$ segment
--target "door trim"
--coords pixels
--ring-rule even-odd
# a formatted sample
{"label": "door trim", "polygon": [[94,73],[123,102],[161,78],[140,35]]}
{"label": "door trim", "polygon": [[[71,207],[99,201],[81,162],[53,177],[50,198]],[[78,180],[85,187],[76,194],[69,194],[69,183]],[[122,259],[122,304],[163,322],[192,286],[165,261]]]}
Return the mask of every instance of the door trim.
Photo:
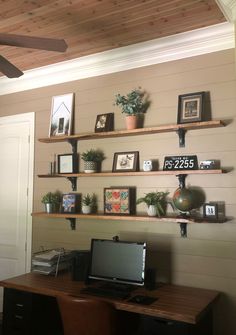
{"label": "door trim", "polygon": [[9,116],[0,117],[0,125],[6,125],[16,123],[27,123],[29,126],[29,164],[28,187],[28,192],[27,215],[27,220],[26,241],[27,244],[26,249],[25,272],[29,272],[31,268],[31,261],[32,239],[32,216],[31,216],[33,205],[33,189],[34,167],[34,151],[35,117],[35,113],[26,113]]}

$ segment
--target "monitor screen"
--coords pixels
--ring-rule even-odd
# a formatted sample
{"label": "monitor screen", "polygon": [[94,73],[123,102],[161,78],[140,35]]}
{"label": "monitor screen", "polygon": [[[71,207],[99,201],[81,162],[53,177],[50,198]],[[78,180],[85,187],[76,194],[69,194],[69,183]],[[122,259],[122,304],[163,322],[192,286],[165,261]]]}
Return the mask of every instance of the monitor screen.
{"label": "monitor screen", "polygon": [[95,239],[92,239],[91,244],[91,256],[89,273],[88,278],[91,279],[95,279],[137,285],[144,285],[145,269],[146,247],[146,242],[133,242],[119,241]]}

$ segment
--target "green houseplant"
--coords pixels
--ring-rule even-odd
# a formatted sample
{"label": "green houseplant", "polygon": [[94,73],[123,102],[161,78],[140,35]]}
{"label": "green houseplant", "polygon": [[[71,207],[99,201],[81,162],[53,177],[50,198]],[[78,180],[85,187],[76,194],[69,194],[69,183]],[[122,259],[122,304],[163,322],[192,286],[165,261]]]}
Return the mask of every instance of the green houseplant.
{"label": "green houseplant", "polygon": [[136,204],[138,204],[145,203],[147,207],[147,212],[149,216],[156,216],[156,215],[160,217],[160,216],[165,214],[166,207],[167,203],[167,199],[166,198],[169,193],[170,192],[159,192],[158,191],[154,192],[146,193],[145,196],[138,199],[137,198]]}
{"label": "green houseplant", "polygon": [[138,117],[136,116],[139,116],[146,112],[147,108],[148,108],[149,104],[146,94],[146,92],[142,91],[139,89],[133,89],[131,92],[126,95],[117,94],[115,97],[115,105],[118,106],[122,109],[122,113],[126,114],[126,125],[127,129],[133,129],[137,128],[138,121]]}
{"label": "green houseplant", "polygon": [[92,194],[86,194],[86,195],[82,197],[82,210],[83,214],[89,214],[95,211],[96,211],[97,207],[97,197],[94,193]]}
{"label": "green houseplant", "polygon": [[97,171],[99,167],[99,165],[105,158],[105,156],[102,150],[96,149],[98,150],[92,149],[86,151],[81,154],[81,158],[84,162],[84,172],[87,173],[93,173]]}
{"label": "green houseplant", "polygon": [[41,202],[45,205],[45,209],[47,213],[59,212],[60,205],[62,196],[61,192],[57,191],[55,192],[49,192],[44,195],[41,200]]}

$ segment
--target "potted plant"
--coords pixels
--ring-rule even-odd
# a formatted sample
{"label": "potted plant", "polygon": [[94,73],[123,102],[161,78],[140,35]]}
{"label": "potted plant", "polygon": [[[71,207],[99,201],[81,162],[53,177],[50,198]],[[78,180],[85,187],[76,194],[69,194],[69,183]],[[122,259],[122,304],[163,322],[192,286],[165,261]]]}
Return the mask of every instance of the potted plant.
{"label": "potted plant", "polygon": [[126,114],[126,126],[128,130],[137,128],[138,124],[138,116],[143,115],[146,111],[149,105],[145,92],[140,90],[141,89],[135,89],[126,95],[127,96],[118,94],[116,96],[115,105],[120,106],[122,110],[122,113]]}
{"label": "potted plant", "polygon": [[145,194],[145,196],[138,199],[137,198],[136,204],[145,203],[147,207],[147,214],[150,216],[156,216],[156,215],[160,217],[160,216],[165,214],[166,207],[167,201],[166,196],[170,193],[168,192],[159,192],[155,191],[157,192],[152,192]]}
{"label": "potted plant", "polygon": [[97,207],[97,198],[95,194],[94,193],[92,194],[86,194],[82,199],[82,213],[85,214],[89,214],[95,211],[96,211]]}
{"label": "potted plant", "polygon": [[49,192],[45,194],[42,198],[41,202],[45,205],[45,211],[48,213],[52,213],[59,212],[61,200],[62,197],[61,192],[57,191],[55,192]]}
{"label": "potted plant", "polygon": [[84,160],[84,172],[87,173],[92,173],[96,172],[99,168],[99,165],[105,158],[103,151],[99,150],[91,149],[82,153],[81,156],[82,160]]}

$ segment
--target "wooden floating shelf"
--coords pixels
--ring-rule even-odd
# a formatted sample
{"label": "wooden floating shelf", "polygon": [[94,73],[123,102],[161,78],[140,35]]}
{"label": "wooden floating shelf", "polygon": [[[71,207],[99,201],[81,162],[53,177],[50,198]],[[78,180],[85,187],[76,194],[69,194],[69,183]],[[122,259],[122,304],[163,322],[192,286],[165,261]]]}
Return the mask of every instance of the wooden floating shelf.
{"label": "wooden floating shelf", "polygon": [[89,173],[79,173],[59,174],[55,174],[51,175],[49,174],[42,174],[38,175],[38,177],[43,178],[48,178],[69,177],[105,177],[126,176],[148,176],[169,175],[175,175],[177,176],[183,174],[187,175],[192,174],[220,174],[225,173],[225,171],[221,169],[217,169],[205,170],[198,169],[200,170],[194,170],[162,171],[163,170],[157,171],[153,171],[147,172],[143,171],[135,172],[111,172]]}
{"label": "wooden floating shelf", "polygon": [[[160,217],[152,217],[145,215],[115,215],[93,214],[83,214],[59,213],[55,213],[49,214],[45,212],[34,212],[33,211],[32,216],[37,217],[57,218],[76,219],[87,219],[110,220],[117,221],[121,220],[121,221],[125,220],[126,221],[135,221],[158,222],[167,222],[186,223],[211,223],[213,222],[202,218],[186,218],[174,216]],[[227,220],[217,221],[217,220],[212,223],[222,223],[226,221]]]}
{"label": "wooden floating shelf", "polygon": [[149,134],[163,133],[168,132],[177,132],[182,129],[184,130],[201,129],[212,128],[216,128],[225,126],[222,120],[213,120],[211,121],[207,121],[190,123],[182,124],[167,125],[152,127],[133,129],[135,130],[121,130],[113,131],[98,133],[83,133],[74,135],[66,136],[57,136],[44,138],[40,138],[39,141],[45,143],[50,143],[70,141],[81,140],[88,140],[108,138],[116,137],[133,136]]}

